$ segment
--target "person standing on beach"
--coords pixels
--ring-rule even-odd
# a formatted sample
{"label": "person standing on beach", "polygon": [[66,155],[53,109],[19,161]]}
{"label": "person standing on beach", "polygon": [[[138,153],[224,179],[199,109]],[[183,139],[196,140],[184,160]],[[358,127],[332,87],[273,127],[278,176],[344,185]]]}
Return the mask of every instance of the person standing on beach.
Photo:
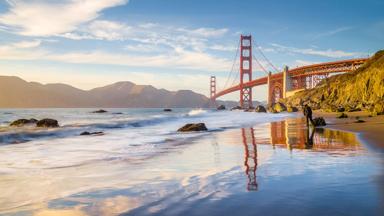
{"label": "person standing on beach", "polygon": [[305,104],[303,109],[303,113],[306,118],[307,127],[309,127],[309,120],[314,128],[315,127],[314,120],[313,122],[312,115],[312,109],[306,104]]}

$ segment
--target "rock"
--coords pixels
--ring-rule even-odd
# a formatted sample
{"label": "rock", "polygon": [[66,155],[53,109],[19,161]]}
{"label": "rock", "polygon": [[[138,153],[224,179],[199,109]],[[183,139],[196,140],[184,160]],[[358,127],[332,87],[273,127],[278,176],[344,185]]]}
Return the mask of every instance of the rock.
{"label": "rock", "polygon": [[189,123],[191,124],[187,124],[177,130],[178,132],[182,132],[199,131],[206,131],[208,130],[205,125],[204,123]]}
{"label": "rock", "polygon": [[337,112],[344,112],[345,110],[345,108],[343,107],[338,107],[337,110]]}
{"label": "rock", "polygon": [[370,112],[369,117],[374,117],[378,115],[377,112],[373,111],[374,112]]}
{"label": "rock", "polygon": [[111,114],[120,115],[124,113],[121,112],[115,112]]}
{"label": "rock", "polygon": [[379,115],[384,114],[384,102],[382,101],[379,102],[378,100],[374,105],[373,107],[373,111],[377,113]]}
{"label": "rock", "polygon": [[253,107],[251,107],[247,109],[244,109],[244,112],[254,112],[255,111]]}
{"label": "rock", "polygon": [[163,109],[164,112],[172,112],[172,109],[168,108]]}
{"label": "rock", "polygon": [[236,107],[232,107],[230,110],[232,111],[233,110],[241,110],[243,109],[239,106],[234,106]]}
{"label": "rock", "polygon": [[323,117],[318,117],[313,119],[315,126],[326,126],[326,123]]}
{"label": "rock", "polygon": [[19,119],[14,121],[9,125],[12,126],[16,126],[18,127],[23,126],[27,124],[34,124],[38,122],[39,121],[33,118],[29,119]]}
{"label": "rock", "polygon": [[287,108],[287,112],[298,112],[298,108],[293,106],[288,106]]}
{"label": "rock", "polygon": [[94,113],[104,113],[108,112],[108,111],[101,109],[94,111],[91,112]]}
{"label": "rock", "polygon": [[223,105],[221,105],[217,107],[217,110],[226,110],[226,107]]}
{"label": "rock", "polygon": [[[384,50],[381,50],[373,56],[363,65],[354,71],[347,73],[335,75],[323,80],[314,88],[296,92],[294,95],[284,99],[286,104],[290,104],[294,106],[298,107],[300,102],[310,103],[311,108],[315,110],[320,104],[320,108],[326,111],[339,112],[350,112],[362,110],[379,114],[384,114]],[[312,107],[314,104],[316,107]]]}
{"label": "rock", "polygon": [[282,112],[287,110],[286,106],[282,103],[280,102],[278,102],[274,104],[274,109],[278,112]]}
{"label": "rock", "polygon": [[258,113],[262,112],[266,113],[267,111],[265,107],[261,105],[259,105],[255,108],[255,112],[260,112]]}
{"label": "rock", "polygon": [[91,132],[85,131],[80,134],[81,136],[86,135],[104,135],[104,133],[100,131],[95,132]]}
{"label": "rock", "polygon": [[54,119],[50,119],[46,118],[46,119],[39,120],[36,124],[37,127],[45,127],[49,128],[50,127],[59,127],[58,121]]}
{"label": "rock", "polygon": [[348,115],[344,113],[342,113],[338,116],[336,117],[338,118],[348,118]]}

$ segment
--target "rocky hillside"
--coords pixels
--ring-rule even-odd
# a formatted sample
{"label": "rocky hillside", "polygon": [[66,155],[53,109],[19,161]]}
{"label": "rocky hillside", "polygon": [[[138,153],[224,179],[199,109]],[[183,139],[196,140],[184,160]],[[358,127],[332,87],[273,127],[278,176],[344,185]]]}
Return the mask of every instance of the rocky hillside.
{"label": "rocky hillside", "polygon": [[293,106],[300,106],[304,103],[308,103],[313,109],[322,109],[326,111],[351,111],[366,110],[378,114],[384,114],[384,50],[378,52],[366,63],[361,67],[352,73],[348,73],[332,76],[324,80],[315,88],[299,92],[283,101],[286,104]]}
{"label": "rocky hillside", "polygon": [[87,91],[75,88],[69,85],[63,84],[48,84],[44,85],[36,82],[28,82],[17,77],[7,76],[0,76],[0,108],[17,108],[64,107],[131,107],[208,107],[209,99],[203,95],[189,90],[170,91],[163,89],[157,89],[149,85],[137,85],[131,82],[121,82],[98,88]]}

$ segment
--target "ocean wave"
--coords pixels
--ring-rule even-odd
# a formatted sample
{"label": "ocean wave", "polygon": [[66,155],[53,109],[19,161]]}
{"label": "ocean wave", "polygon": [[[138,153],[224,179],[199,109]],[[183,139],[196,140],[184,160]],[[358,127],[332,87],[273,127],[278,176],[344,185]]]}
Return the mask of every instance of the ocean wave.
{"label": "ocean wave", "polygon": [[201,115],[207,113],[207,110],[201,109],[195,109],[191,110],[190,112],[188,112],[187,116],[192,116]]}

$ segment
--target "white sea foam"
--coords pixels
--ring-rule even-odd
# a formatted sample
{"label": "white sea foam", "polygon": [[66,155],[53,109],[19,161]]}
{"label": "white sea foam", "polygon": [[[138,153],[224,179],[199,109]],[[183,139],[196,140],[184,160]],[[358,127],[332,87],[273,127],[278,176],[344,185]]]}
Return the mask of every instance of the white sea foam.
{"label": "white sea foam", "polygon": [[201,109],[194,109],[188,112],[188,116],[192,116],[199,115],[206,113],[207,113],[207,110]]}
{"label": "white sea foam", "polygon": [[[114,116],[110,114],[90,114],[88,110],[66,110],[60,109],[60,113],[56,110],[50,112],[35,110],[24,111],[20,110],[14,111],[13,120],[17,117],[29,118],[33,117],[40,118],[44,116],[56,117],[63,126],[57,129],[43,129],[19,128],[4,132],[0,132],[0,172],[6,172],[17,169],[52,168],[70,166],[76,166],[102,160],[126,159],[139,160],[156,154],[173,143],[189,138],[203,135],[208,133],[193,133],[181,134],[176,132],[178,128],[188,123],[204,122],[211,132],[228,128],[250,127],[258,123],[280,120],[289,114],[276,114],[218,111],[209,111],[201,109],[190,110],[184,109],[176,110],[169,114],[165,114],[160,110],[125,110],[126,114]],[[106,134],[102,136],[78,136],[83,131],[102,131]],[[12,122],[12,116],[8,115],[9,119]],[[82,124],[77,124],[77,119]]]}

